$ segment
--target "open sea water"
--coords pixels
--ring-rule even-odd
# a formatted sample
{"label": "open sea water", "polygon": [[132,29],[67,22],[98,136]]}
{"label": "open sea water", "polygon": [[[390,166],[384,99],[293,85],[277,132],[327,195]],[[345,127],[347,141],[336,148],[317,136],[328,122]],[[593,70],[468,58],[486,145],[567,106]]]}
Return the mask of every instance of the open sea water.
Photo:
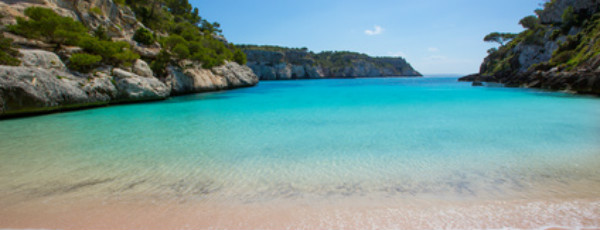
{"label": "open sea water", "polygon": [[[548,213],[554,225],[579,226],[600,225],[600,98],[519,88],[471,87],[469,83],[459,83],[456,78],[418,78],[343,79],[262,82],[256,87],[221,92],[175,97],[161,102],[126,105],[0,121],[0,213],[11,213],[14,220],[23,206],[33,210],[44,205],[75,205],[80,200],[97,200],[98,205],[117,202],[166,203],[194,205],[213,204],[257,205],[299,201],[312,205],[357,199],[401,209],[408,203],[427,207],[442,202],[486,204],[490,202],[535,202],[584,200],[569,209],[563,209],[563,215],[574,214],[574,219],[562,220],[559,214]],[[7,218],[0,218],[0,227],[46,227],[22,225]]]}

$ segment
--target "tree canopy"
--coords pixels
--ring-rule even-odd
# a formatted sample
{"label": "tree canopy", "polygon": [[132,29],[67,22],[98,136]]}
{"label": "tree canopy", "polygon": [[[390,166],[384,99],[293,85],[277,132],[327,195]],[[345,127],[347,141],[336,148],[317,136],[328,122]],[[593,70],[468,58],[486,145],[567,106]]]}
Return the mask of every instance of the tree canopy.
{"label": "tree canopy", "polygon": [[508,42],[513,39],[518,35],[516,34],[510,33],[506,33],[492,32],[484,37],[484,41],[487,42],[494,42],[498,43],[502,46],[507,42]]}
{"label": "tree canopy", "polygon": [[[204,69],[224,64],[227,59],[242,64],[246,62],[245,54],[234,45],[228,42],[222,37],[219,23],[206,21],[199,16],[199,10],[191,5],[188,0],[116,0],[117,4],[128,6],[135,12],[136,16],[145,26],[136,30],[133,39],[141,44],[150,45],[157,41],[163,46],[163,51],[159,58],[155,58],[151,64],[154,71],[160,75],[165,73],[164,69],[170,65],[176,65],[180,59],[189,59],[201,62]],[[63,45],[80,46],[87,55],[78,55],[72,60],[77,70],[88,70],[95,66],[103,64],[118,65],[130,65],[132,61],[140,57],[127,42],[115,42],[108,36],[105,27],[98,27],[95,31],[91,31],[80,22],[69,17],[60,16],[51,9],[39,7],[30,7],[25,10],[25,14],[28,18],[18,18],[16,25],[8,26],[9,31],[30,38],[38,39],[56,45],[56,51]],[[98,57],[102,58],[99,62]]]}
{"label": "tree canopy", "polygon": [[87,28],[80,22],[68,17],[60,16],[51,9],[39,7],[31,7],[24,10],[29,19],[17,18],[17,24],[9,26],[9,31],[30,38],[39,39],[56,45],[57,50],[62,45],[75,45],[81,47],[87,55],[75,55],[70,58],[70,65],[73,69],[81,71],[88,70],[92,67],[100,63],[115,65],[131,65],[133,61],[139,58],[139,55],[132,51],[130,46],[126,41],[114,42],[108,38],[103,28],[99,27],[94,33],[95,37],[90,35]]}
{"label": "tree canopy", "polygon": [[521,25],[526,29],[530,29],[534,30],[540,26],[540,22],[539,18],[533,15],[529,15],[520,20],[519,23]]}
{"label": "tree canopy", "polygon": [[30,38],[38,39],[50,43],[57,44],[57,48],[64,44],[69,45],[75,45],[77,42],[77,38],[87,33],[87,28],[79,22],[69,17],[64,17],[59,15],[52,10],[47,8],[37,7],[29,7],[24,12],[29,19],[30,20],[20,17],[17,18],[17,24],[8,27],[9,31]]}

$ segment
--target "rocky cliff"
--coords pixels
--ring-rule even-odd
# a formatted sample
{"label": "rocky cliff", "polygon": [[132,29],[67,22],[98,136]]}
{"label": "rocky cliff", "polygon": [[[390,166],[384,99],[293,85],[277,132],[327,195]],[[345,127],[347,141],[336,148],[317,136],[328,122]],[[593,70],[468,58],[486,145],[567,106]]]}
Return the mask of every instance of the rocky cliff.
{"label": "rocky cliff", "polygon": [[370,57],[366,55],[352,52],[324,52],[315,54],[305,49],[293,49],[280,47],[240,46],[246,54],[248,60],[247,64],[261,80],[277,80],[300,79],[329,78],[347,78],[370,77],[409,76],[421,76],[421,74],[412,68],[403,58],[383,57]]}
{"label": "rocky cliff", "polygon": [[69,71],[59,57],[54,53],[42,50],[29,50],[22,49],[22,66],[0,66],[0,118],[56,111],[60,111],[122,103],[127,103],[143,101],[162,100],[172,95],[176,95],[229,89],[254,85],[259,81],[247,66],[241,66],[234,62],[208,70],[199,68],[195,65],[182,69],[178,67],[169,67],[174,71],[164,79],[155,78],[152,71],[143,60],[138,60],[135,65],[128,69],[109,67],[102,68],[93,73],[86,74]]}
{"label": "rocky cliff", "polygon": [[498,82],[511,87],[526,87],[556,90],[587,94],[600,94],[600,3],[596,0],[554,0],[545,4],[544,9],[536,11],[537,17],[530,17],[528,22],[524,18],[520,23],[527,29],[514,37],[512,41],[496,49],[491,49],[481,65],[480,72],[460,79],[462,81],[481,81]]}
{"label": "rocky cliff", "polygon": [[[183,60],[167,67],[168,73],[164,76],[156,76],[145,60],[137,59],[131,67],[121,67],[101,65],[89,73],[83,73],[69,70],[64,63],[72,54],[81,52],[81,48],[65,46],[56,51],[52,45],[39,40],[29,39],[5,32],[5,36],[13,39],[21,54],[21,66],[0,66],[0,118],[90,107],[112,104],[166,99],[168,96],[253,86],[258,83],[258,78],[249,67],[230,62],[208,69],[201,69],[201,63]],[[63,16],[71,17],[81,22],[92,31],[100,26],[105,27],[112,40],[127,41],[141,57],[151,60],[157,56],[161,49],[160,44],[140,45],[132,39],[135,30],[144,26],[136,18],[133,12],[127,7],[116,4],[111,0],[1,0],[0,9],[2,26],[16,23],[16,17],[22,17],[25,9],[33,6],[48,7]]]}

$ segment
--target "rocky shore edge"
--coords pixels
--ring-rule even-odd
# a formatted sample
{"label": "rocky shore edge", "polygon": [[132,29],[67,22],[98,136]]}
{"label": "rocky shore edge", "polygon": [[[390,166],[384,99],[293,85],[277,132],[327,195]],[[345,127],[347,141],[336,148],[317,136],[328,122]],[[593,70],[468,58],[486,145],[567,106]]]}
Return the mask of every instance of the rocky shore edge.
{"label": "rocky shore edge", "polygon": [[559,91],[570,93],[600,96],[600,72],[582,71],[560,71],[553,70],[549,71],[529,71],[508,76],[489,76],[476,73],[459,78],[458,81],[469,82],[473,82],[474,86],[482,85],[482,82],[500,83],[507,87],[535,88],[544,90]]}
{"label": "rocky shore edge", "polygon": [[253,86],[258,83],[258,78],[249,67],[240,65],[234,62],[228,62],[224,65],[215,67],[211,69],[202,69],[199,64],[190,63],[180,63],[187,68],[169,67],[167,77],[161,78],[156,78],[145,61],[138,59],[132,67],[126,68],[106,67],[92,73],[86,74],[70,71],[55,53],[37,49],[20,49],[22,66],[0,66],[0,119],[11,118],[90,108],[118,104],[154,101],[167,99],[171,96],[214,91]]}

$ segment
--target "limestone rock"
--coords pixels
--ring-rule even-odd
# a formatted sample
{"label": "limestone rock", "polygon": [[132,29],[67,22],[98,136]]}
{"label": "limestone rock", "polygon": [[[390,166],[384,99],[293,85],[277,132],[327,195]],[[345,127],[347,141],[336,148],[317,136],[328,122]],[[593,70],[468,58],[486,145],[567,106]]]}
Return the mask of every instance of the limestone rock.
{"label": "limestone rock", "polygon": [[128,71],[124,70],[120,68],[115,68],[112,70],[112,74],[114,77],[123,78],[133,78],[138,77],[137,75]]}
{"label": "limestone rock", "polygon": [[132,46],[135,52],[139,53],[141,57],[148,58],[152,59],[157,57],[161,50],[160,45],[155,45],[150,47],[138,44],[137,42],[133,41],[132,41],[129,43],[133,45]]}
{"label": "limestone rock", "polygon": [[18,51],[22,54],[21,61],[23,66],[32,67],[36,67],[46,69],[54,69],[64,71],[66,71],[66,66],[58,56],[54,53],[48,51],[40,50],[33,50],[21,49]]}
{"label": "limestone rock", "polygon": [[44,69],[27,67],[22,67],[0,66],[0,96],[3,102],[3,110],[0,116],[4,115],[32,113],[76,107],[82,107],[96,104],[109,103],[90,96],[81,87],[84,83],[86,79],[81,79],[69,73],[52,69],[48,70]]}
{"label": "limestone rock", "polygon": [[185,68],[176,67],[172,66],[168,68],[169,77],[166,80],[167,85],[170,85],[173,94],[182,94],[195,93],[244,87],[256,85],[258,82],[258,78],[249,67],[240,65],[234,62],[228,62],[224,65],[212,68],[211,70],[201,68],[201,63],[188,62],[186,63],[180,63]]}
{"label": "limestone rock", "polygon": [[145,101],[152,100],[159,100],[167,98],[170,94],[170,91],[165,84],[154,78],[146,78],[138,76],[131,78],[115,78],[115,82],[118,93],[118,98],[114,101],[119,102]]}
{"label": "limestone rock", "polygon": [[226,64],[221,66],[214,67],[211,71],[217,75],[222,76],[226,79],[227,83],[227,88],[236,88],[243,87],[252,86],[257,84],[259,80],[257,76],[253,73],[251,69],[246,66],[242,66],[235,62],[226,62]]}
{"label": "limestone rock", "polygon": [[[70,17],[80,21],[89,28],[93,30],[101,26],[105,28],[109,36],[116,40],[124,40],[134,44],[134,49],[145,51],[140,53],[145,57],[151,57],[155,48],[150,46],[151,50],[144,50],[147,48],[139,48],[132,38],[136,30],[145,26],[137,21],[134,13],[129,7],[117,5],[113,0],[4,0],[0,2],[0,14],[5,15],[1,20],[3,25],[13,24],[16,23],[16,17],[23,17],[25,9],[31,7],[45,7],[51,9],[60,15]],[[98,12],[90,9],[98,9]],[[18,40],[17,43],[25,41]]]}
{"label": "limestone rock", "polygon": [[125,102],[155,100],[164,99],[170,95],[170,90],[166,85],[155,78],[142,77],[119,69],[115,69],[118,76],[113,77],[101,72],[79,76],[55,68],[49,69],[21,66],[17,67],[7,66],[0,66],[0,117],[22,114],[40,113],[50,111],[65,110]]}
{"label": "limestone rock", "polygon": [[272,51],[256,49],[248,49],[243,51],[245,52],[248,60],[247,64],[261,80],[287,80],[292,79],[331,78],[381,77],[388,76],[420,76],[420,74],[416,71],[402,58],[374,58],[358,54],[341,54],[343,59],[344,65],[338,63],[331,65],[331,62],[327,67],[320,66],[315,59],[315,55],[305,50],[297,50],[291,49],[283,51]]}
{"label": "limestone rock", "polygon": [[154,75],[152,70],[146,62],[140,59],[139,59],[135,61],[132,68],[134,73],[140,76],[147,77],[153,77]]}
{"label": "limestone rock", "polygon": [[94,76],[89,78],[85,81],[81,87],[90,97],[94,98],[99,101],[105,102],[109,102],[113,101],[118,100],[118,91],[116,87],[113,83],[113,78],[106,74],[101,72],[97,72]]}
{"label": "limestone rock", "polygon": [[164,83],[153,77],[143,77],[127,71],[118,68],[114,68],[112,72],[115,81],[115,85],[118,91],[118,95],[116,100],[120,102],[124,101],[128,102],[132,101],[147,100],[155,100],[164,99],[169,96],[171,91]]}
{"label": "limestone rock", "polygon": [[55,47],[42,41],[31,39],[26,38],[10,33],[3,32],[4,37],[12,39],[14,44],[18,46],[34,48],[48,49],[49,50]]}

